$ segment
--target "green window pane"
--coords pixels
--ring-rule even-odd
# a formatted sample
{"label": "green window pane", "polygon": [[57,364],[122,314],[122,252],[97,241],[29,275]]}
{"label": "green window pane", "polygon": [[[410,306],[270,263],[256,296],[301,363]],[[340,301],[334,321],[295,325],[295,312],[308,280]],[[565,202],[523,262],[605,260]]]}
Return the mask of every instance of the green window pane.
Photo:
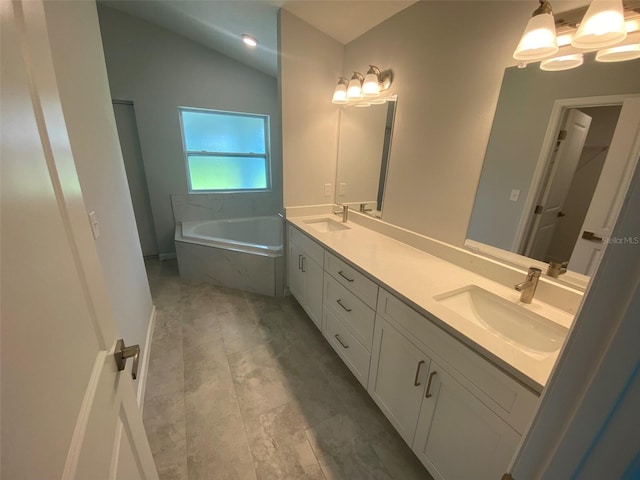
{"label": "green window pane", "polygon": [[192,191],[205,190],[236,190],[267,189],[267,172],[266,157],[234,157],[189,155],[188,162]]}
{"label": "green window pane", "polygon": [[182,121],[186,151],[198,152],[247,153],[265,154],[266,150],[265,131],[266,117],[209,111],[201,111],[181,110]]}

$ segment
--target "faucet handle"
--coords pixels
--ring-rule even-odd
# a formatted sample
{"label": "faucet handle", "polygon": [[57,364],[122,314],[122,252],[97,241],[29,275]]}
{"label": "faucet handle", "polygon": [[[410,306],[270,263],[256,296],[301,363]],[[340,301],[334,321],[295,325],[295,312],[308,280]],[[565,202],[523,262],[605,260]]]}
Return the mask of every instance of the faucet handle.
{"label": "faucet handle", "polygon": [[542,271],[540,268],[536,267],[529,267],[528,273],[528,277],[529,276],[533,278],[540,277]]}

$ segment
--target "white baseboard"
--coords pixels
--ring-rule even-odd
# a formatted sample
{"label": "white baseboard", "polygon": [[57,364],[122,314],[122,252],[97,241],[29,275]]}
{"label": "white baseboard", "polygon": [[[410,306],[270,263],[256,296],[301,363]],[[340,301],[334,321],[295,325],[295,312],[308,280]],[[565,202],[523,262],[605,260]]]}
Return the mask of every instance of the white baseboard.
{"label": "white baseboard", "polygon": [[158,257],[160,261],[175,259],[177,258],[177,254],[174,252],[172,253],[160,253]]}
{"label": "white baseboard", "polygon": [[142,413],[144,402],[144,398],[146,390],[146,386],[148,375],[149,362],[151,347],[157,312],[155,305],[152,305],[152,309],[148,326],[143,352],[143,356],[140,360],[139,374],[138,379],[139,383],[137,395],[137,402],[140,408],[140,412]]}

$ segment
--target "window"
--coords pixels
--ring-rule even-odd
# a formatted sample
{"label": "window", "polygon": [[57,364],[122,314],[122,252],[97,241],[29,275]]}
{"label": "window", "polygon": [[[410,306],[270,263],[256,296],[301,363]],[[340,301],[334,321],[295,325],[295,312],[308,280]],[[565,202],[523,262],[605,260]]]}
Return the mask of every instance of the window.
{"label": "window", "polygon": [[180,108],[182,131],[190,192],[256,190],[265,190],[270,188],[270,176],[268,144],[269,116],[261,115],[186,108]]}

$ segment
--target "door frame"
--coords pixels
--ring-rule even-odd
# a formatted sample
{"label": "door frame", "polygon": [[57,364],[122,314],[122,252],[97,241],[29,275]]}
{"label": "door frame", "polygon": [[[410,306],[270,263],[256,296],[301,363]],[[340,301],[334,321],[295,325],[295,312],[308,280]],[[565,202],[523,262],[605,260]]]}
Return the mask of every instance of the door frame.
{"label": "door frame", "polygon": [[512,251],[522,255],[528,244],[530,231],[535,219],[532,213],[535,205],[541,194],[541,189],[545,188],[544,182],[544,174],[552,157],[558,134],[565,111],[570,109],[622,105],[626,99],[639,97],[639,94],[620,94],[614,95],[570,98],[555,100],[552,109],[547,129],[544,137],[527,197],[525,201],[523,211],[512,246]]}

